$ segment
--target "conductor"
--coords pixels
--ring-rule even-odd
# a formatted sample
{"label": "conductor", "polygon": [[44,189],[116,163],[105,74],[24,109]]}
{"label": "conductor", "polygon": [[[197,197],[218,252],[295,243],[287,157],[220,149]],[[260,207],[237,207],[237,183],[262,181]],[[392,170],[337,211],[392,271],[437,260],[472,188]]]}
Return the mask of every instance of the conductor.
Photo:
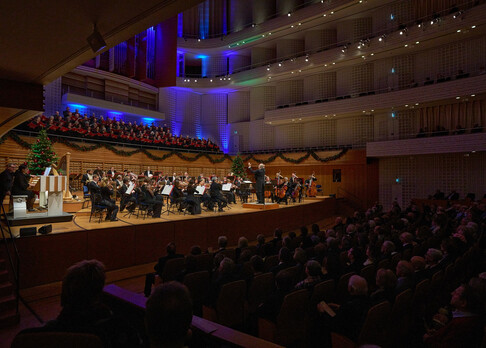
{"label": "conductor", "polygon": [[256,183],[256,187],[257,203],[262,204],[264,204],[264,196],[265,176],[265,165],[262,163],[259,164],[257,170],[253,170],[251,167],[251,163],[248,163],[248,168],[255,176]]}

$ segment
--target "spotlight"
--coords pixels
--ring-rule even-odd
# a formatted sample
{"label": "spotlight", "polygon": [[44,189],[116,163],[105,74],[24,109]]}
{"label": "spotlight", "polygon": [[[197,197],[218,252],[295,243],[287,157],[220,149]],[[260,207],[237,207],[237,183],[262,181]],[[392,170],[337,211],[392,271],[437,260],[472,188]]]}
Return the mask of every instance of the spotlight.
{"label": "spotlight", "polygon": [[385,35],[387,34],[383,34],[383,35],[379,37],[379,41],[382,42],[386,39],[387,36]]}
{"label": "spotlight", "polygon": [[256,26],[255,22],[254,24],[253,22],[251,26],[254,28]]}
{"label": "spotlight", "polygon": [[270,71],[271,66],[269,63],[267,66],[267,71]]}
{"label": "spotlight", "polygon": [[93,32],[89,37],[88,35],[87,41],[93,52],[96,53],[100,51],[106,47],[106,43],[97,28],[96,24],[94,24]]}
{"label": "spotlight", "polygon": [[288,12],[287,16],[290,17],[291,16],[291,12]]}
{"label": "spotlight", "polygon": [[309,60],[309,55],[306,55],[305,60],[305,62],[308,62]]}
{"label": "spotlight", "polygon": [[463,19],[463,16],[462,16],[464,13],[465,12],[461,10],[461,11],[456,12],[453,16],[454,19],[460,18]]}
{"label": "spotlight", "polygon": [[279,61],[278,66],[281,67],[283,63],[281,61],[280,63]]}
{"label": "spotlight", "polygon": [[399,28],[400,31],[399,32],[400,35],[403,35],[407,33],[408,29],[405,25],[400,25]]}
{"label": "spotlight", "polygon": [[344,54],[348,48],[347,45],[344,45],[341,50]]}

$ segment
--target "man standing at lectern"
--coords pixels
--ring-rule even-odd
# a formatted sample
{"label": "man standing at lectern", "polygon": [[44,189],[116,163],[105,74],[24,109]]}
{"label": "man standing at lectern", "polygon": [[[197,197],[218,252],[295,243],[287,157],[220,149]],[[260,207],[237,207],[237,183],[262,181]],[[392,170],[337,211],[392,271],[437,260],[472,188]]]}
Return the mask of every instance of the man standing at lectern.
{"label": "man standing at lectern", "polygon": [[264,195],[265,175],[265,165],[262,163],[260,163],[257,170],[253,170],[251,167],[251,163],[248,163],[248,169],[255,175],[256,185],[255,190],[256,188],[257,202],[259,204],[264,204]]}

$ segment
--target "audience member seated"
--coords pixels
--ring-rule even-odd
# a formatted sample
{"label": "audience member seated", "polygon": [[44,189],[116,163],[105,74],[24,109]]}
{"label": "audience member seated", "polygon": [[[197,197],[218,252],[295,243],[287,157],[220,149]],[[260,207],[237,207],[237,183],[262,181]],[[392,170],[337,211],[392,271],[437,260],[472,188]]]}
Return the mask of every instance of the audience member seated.
{"label": "audience member seated", "polygon": [[264,318],[269,320],[275,322],[286,295],[290,293],[293,289],[293,275],[290,271],[286,270],[282,270],[276,275],[275,280],[275,284],[276,288],[273,294],[258,308],[257,313],[258,317]]}
{"label": "audience member seated", "polygon": [[309,260],[306,264],[305,270],[306,278],[295,285],[295,290],[306,289],[312,289],[314,286],[322,281],[321,272],[321,266],[318,261],[313,260]]}
{"label": "audience member seated", "polygon": [[170,282],[156,287],[153,293],[148,299],[146,304],[145,323],[147,334],[149,338],[151,348],[172,347],[170,348],[184,347],[187,341],[191,336],[190,326],[192,321],[192,303],[188,289],[183,285],[177,282]]}
{"label": "audience member seated", "polygon": [[434,321],[441,323],[443,327],[436,329],[429,329],[423,338],[426,347],[479,347],[484,332],[483,313],[484,307],[484,298],[480,299],[474,289],[467,285],[461,285],[451,293],[450,305],[454,308],[450,315],[450,320],[448,316],[441,314],[434,316]]}
{"label": "audience member seated", "polygon": [[208,306],[214,306],[217,300],[221,289],[223,285],[235,281],[239,279],[234,272],[235,270],[235,264],[233,260],[225,256],[222,261],[221,261],[217,270],[213,275],[213,279],[211,283],[207,301]]}
{"label": "audience member seated", "polygon": [[147,273],[145,283],[144,293],[146,297],[150,296],[152,284],[154,284],[155,280],[155,275],[158,275],[161,279],[166,262],[171,259],[184,257],[184,255],[176,253],[176,246],[174,242],[170,242],[166,248],[167,255],[160,258],[157,263],[154,267],[155,273]]}
{"label": "audience member seated", "polygon": [[70,332],[94,334],[102,340],[105,347],[141,347],[140,335],[130,326],[125,318],[114,316],[110,308],[101,303],[102,292],[105,284],[105,269],[103,264],[96,260],[84,260],[70,267],[67,271],[62,283],[61,302],[61,312],[55,320],[50,321],[43,327],[24,330],[20,334],[32,332]]}
{"label": "audience member seated", "polygon": [[446,197],[447,200],[458,200],[459,198],[459,193],[456,192],[456,190],[452,190],[452,192],[448,195]]}
{"label": "audience member seated", "polygon": [[376,285],[377,289],[370,295],[370,299],[373,304],[377,304],[383,301],[388,301],[393,304],[395,297],[395,290],[397,281],[397,277],[395,275],[390,269],[379,268],[376,274]]}
{"label": "audience member seated", "polygon": [[[341,305],[330,303],[321,302],[317,306],[318,311],[322,314],[319,319],[319,323],[313,336],[316,346],[328,346],[330,347],[330,332],[336,332],[345,336],[354,341],[357,340],[368,311],[371,306],[371,302],[368,296],[368,286],[365,279],[357,275],[352,275],[348,282],[348,291],[351,297],[350,300]],[[316,343],[321,341],[321,345]],[[329,344],[325,345],[325,342],[329,342]]]}
{"label": "audience member seated", "polygon": [[282,247],[279,252],[279,261],[277,265],[273,267],[270,271],[275,275],[279,273],[281,271],[287,268],[291,267],[295,265],[293,261],[291,252],[290,251],[287,247]]}
{"label": "audience member seated", "polygon": [[397,263],[396,270],[397,281],[395,289],[395,295],[399,295],[402,292],[408,289],[414,289],[414,278],[413,280],[414,270],[412,265],[409,261],[402,260]]}

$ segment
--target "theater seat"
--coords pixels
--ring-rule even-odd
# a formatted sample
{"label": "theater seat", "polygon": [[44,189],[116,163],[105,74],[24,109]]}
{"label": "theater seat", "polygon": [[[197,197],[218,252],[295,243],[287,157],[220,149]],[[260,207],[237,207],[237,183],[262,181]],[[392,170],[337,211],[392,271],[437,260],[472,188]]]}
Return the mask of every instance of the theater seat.
{"label": "theater seat", "polygon": [[31,332],[27,333],[21,333],[16,336],[11,345],[12,348],[62,348],[66,347],[75,348],[104,348],[103,344],[101,340],[98,336],[92,334],[61,332]]}

